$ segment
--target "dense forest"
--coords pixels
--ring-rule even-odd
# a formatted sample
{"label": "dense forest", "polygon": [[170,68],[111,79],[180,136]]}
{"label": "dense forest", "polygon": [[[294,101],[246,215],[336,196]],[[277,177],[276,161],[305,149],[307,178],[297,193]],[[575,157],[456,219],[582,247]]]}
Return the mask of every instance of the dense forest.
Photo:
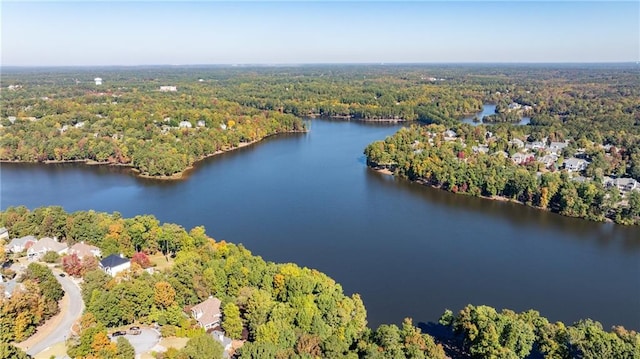
{"label": "dense forest", "polygon": [[[181,336],[191,338],[183,349],[166,351],[163,358],[200,358],[205,350],[212,357],[220,357],[222,348],[211,341],[184,311],[212,295],[222,301],[222,327],[230,338],[245,340],[238,354],[244,358],[440,358],[459,355],[481,358],[523,358],[533,355],[546,358],[640,358],[640,334],[618,327],[607,333],[597,321],[585,320],[569,325],[550,322],[534,310],[518,313],[507,310],[499,312],[490,307],[469,305],[456,314],[447,309],[438,323],[430,323],[440,331],[433,336],[414,325],[412,319],[405,319],[402,325],[380,325],[376,330],[367,327],[366,310],[359,294],[345,295],[341,286],[323,273],[290,263],[280,264],[263,260],[242,246],[211,239],[202,226],[187,230],[176,224],[162,223],[150,215],[123,218],[120,214],[85,211],[68,213],[59,207],[42,207],[31,211],[23,207],[11,207],[0,214],[0,226],[5,226],[14,237],[32,234],[38,236],[55,236],[71,244],[84,241],[102,249],[104,256],[113,253],[123,253],[136,259],[131,268],[114,278],[95,268],[72,274],[83,277],[82,294],[86,307],[85,313],[76,325],[77,335],[67,340],[67,352],[71,357],[116,358],[131,352],[126,341],[110,342],[107,335],[110,328],[137,323],[145,324],[158,323],[163,336]],[[0,299],[2,333],[0,353],[16,353],[8,343],[26,334],[15,318],[33,315],[41,309],[18,305],[18,299],[33,296],[57,300],[61,296],[57,288],[39,289],[28,286],[10,299]],[[46,267],[33,263],[21,280],[47,283],[50,273]],[[151,264],[143,258],[160,252],[172,264],[150,274],[143,269]],[[11,261],[10,256],[5,256],[2,261]]]}

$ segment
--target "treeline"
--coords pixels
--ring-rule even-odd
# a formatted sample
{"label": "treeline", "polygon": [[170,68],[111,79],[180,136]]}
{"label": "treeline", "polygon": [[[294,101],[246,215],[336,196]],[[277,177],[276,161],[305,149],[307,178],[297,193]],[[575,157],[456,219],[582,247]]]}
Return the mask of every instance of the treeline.
{"label": "treeline", "polygon": [[600,323],[589,320],[582,320],[570,326],[565,326],[562,322],[551,323],[534,310],[518,313],[508,310],[496,311],[493,307],[468,305],[456,315],[447,309],[440,320],[440,324],[447,326],[462,343],[465,355],[474,358],[526,358],[530,356],[545,358],[577,358],[590,359],[613,358],[640,358],[640,334],[621,327],[613,327],[612,333],[604,331]]}
{"label": "treeline", "polygon": [[[584,218],[601,222],[607,218],[623,224],[640,224],[640,191],[631,191],[625,204],[621,202],[621,197],[617,187],[605,188],[602,182],[598,180],[580,182],[572,180],[565,171],[545,172],[537,172],[542,165],[534,161],[524,165],[515,164],[506,154],[505,150],[514,153],[515,149],[509,142],[511,133],[498,134],[500,130],[496,131],[500,140],[491,142],[489,153],[474,153],[472,147],[479,143],[486,143],[485,128],[480,126],[473,128],[467,125],[457,126],[458,138],[448,141],[444,138],[445,127],[437,125],[417,126],[402,129],[385,140],[372,143],[364,151],[370,166],[391,169],[395,175],[415,181],[421,181],[451,192],[490,197],[498,196],[518,201],[526,205],[548,210],[568,216]],[[602,179],[602,171],[598,177]]]}
{"label": "treeline", "polygon": [[[531,107],[526,113],[531,119],[531,133],[554,133],[573,138],[611,144],[629,153],[631,170],[640,179],[640,78],[635,66],[543,66],[417,66],[314,66],[259,68],[194,67],[180,68],[99,69],[105,84],[96,87],[92,79],[96,74],[87,69],[11,70],[3,73],[3,83],[13,87],[2,89],[3,105],[0,109],[0,160],[31,162],[87,160],[132,166],[148,176],[166,176],[180,172],[204,156],[273,134],[305,129],[299,118],[320,116],[369,120],[415,120],[452,126],[463,116],[480,112],[483,103],[496,103],[499,114],[487,118],[487,122],[515,122],[523,111],[507,111],[510,103]],[[176,85],[177,92],[159,92],[162,85]],[[188,121],[192,129],[180,128],[181,121]],[[205,127],[196,128],[199,120]]]}
{"label": "treeline", "polygon": [[[175,224],[160,224],[150,215],[125,220],[117,214],[89,212],[64,213],[59,207],[39,208],[32,212],[20,207],[1,212],[0,223],[11,231],[32,229],[42,234],[50,230],[48,213],[58,213],[65,216],[70,225],[58,234],[69,242],[82,233],[89,239],[88,233],[101,233],[103,227],[120,227],[120,221],[132,221],[130,226],[137,227],[141,240],[139,250],[148,252],[162,249],[163,238],[174,237],[173,262],[168,268],[150,274],[139,267],[113,278],[98,270],[85,273],[82,294],[87,309],[75,331],[80,334],[68,342],[68,354],[73,357],[92,356],[102,358],[130,357],[131,351],[126,341],[111,342],[107,336],[107,328],[135,323],[159,323],[163,336],[178,335],[192,338],[184,349],[167,351],[163,358],[194,358],[195,352],[208,353],[209,357],[220,357],[222,350],[185,314],[185,310],[211,296],[222,299],[222,327],[230,338],[247,340],[239,351],[242,358],[346,358],[399,359],[446,358],[445,348],[407,319],[400,325],[381,325],[375,331],[367,327],[365,307],[357,294],[345,296],[341,286],[323,273],[293,264],[276,264],[253,255],[242,246],[214,240],[207,236],[202,227],[197,227],[188,232]],[[455,316],[447,310],[440,321],[458,342],[447,342],[446,349],[449,353],[466,353],[476,358],[496,357],[523,358],[536,353],[545,358],[598,358],[598,353],[611,353],[611,357],[636,358],[640,349],[640,335],[617,326],[612,333],[604,331],[599,323],[587,320],[566,327],[560,323],[552,324],[534,311],[517,314],[506,310],[499,314],[493,308],[468,306]],[[122,236],[114,240],[119,248],[131,248],[130,237]],[[170,236],[161,229],[168,226],[179,230]],[[93,243],[100,246],[112,241],[94,238]],[[96,216],[85,222],[77,219]]]}

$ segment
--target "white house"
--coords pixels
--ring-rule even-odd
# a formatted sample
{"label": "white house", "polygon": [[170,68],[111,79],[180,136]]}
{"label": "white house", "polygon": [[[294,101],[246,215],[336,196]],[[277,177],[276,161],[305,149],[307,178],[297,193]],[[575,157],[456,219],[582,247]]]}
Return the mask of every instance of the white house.
{"label": "white house", "polygon": [[163,92],[175,92],[177,91],[177,87],[175,86],[160,86],[160,91]]}
{"label": "white house", "polygon": [[114,277],[119,273],[123,271],[127,270],[131,267],[131,263],[129,259],[125,258],[121,255],[112,254],[100,261],[99,266],[103,270],[108,274]]}
{"label": "white house", "polygon": [[95,85],[102,85],[102,78],[96,77],[95,79],[94,77]]}
{"label": "white house", "polygon": [[588,165],[588,161],[587,161],[583,159],[573,158],[574,157],[564,160],[563,164],[565,168],[566,169],[570,172],[576,172],[581,171],[586,169]]}
{"label": "white house", "polygon": [[55,252],[60,255],[66,254],[68,250],[68,246],[64,243],[60,243],[55,239],[48,237],[44,237],[31,246],[27,251],[27,255],[30,260],[35,260],[40,258],[47,252],[51,251]]}
{"label": "white house", "polygon": [[206,330],[213,328],[220,324],[221,317],[221,313],[220,309],[221,301],[218,299],[210,296],[208,299],[201,303],[192,307],[191,311],[193,318],[197,321],[200,326]]}
{"label": "white house", "polygon": [[188,121],[182,121],[179,123],[179,127],[182,128],[192,128],[192,124]]}
{"label": "white house", "polygon": [[13,253],[19,253],[26,249],[30,248],[34,244],[38,241],[34,236],[30,235],[24,237],[12,239],[9,244],[5,246],[5,249]]}
{"label": "white house", "polygon": [[0,240],[9,239],[9,235],[8,231],[5,227],[1,227],[0,230]]}

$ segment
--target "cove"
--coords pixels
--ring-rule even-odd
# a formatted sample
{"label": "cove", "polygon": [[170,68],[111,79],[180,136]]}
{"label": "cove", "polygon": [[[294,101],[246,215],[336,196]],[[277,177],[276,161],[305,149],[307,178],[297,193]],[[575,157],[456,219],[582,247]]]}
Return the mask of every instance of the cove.
{"label": "cove", "polygon": [[0,168],[0,207],[24,205],[30,208],[48,205],[61,205],[68,211],[82,210],[117,211],[127,217],[142,214],[154,214],[160,221],[178,223],[188,229],[203,224],[214,238],[242,244],[266,260],[295,263],[323,271],[340,283],[347,293],[360,293],[367,308],[369,324],[374,327],[382,323],[400,323],[404,317],[413,317],[415,323],[435,321],[446,308],[456,311],[469,303],[517,310],[536,309],[550,320],[571,323],[584,317],[598,320],[607,328],[616,324],[638,331],[640,323],[640,232],[638,228],[573,219],[519,205],[457,195],[387,176],[368,169],[362,151],[367,144],[395,133],[400,125],[318,120],[309,121],[310,133],[274,136],[254,145],[204,160],[181,181],[163,181],[139,178],[126,169],[72,164],[45,165],[31,164],[2,164]]}
{"label": "cove", "polygon": [[[472,116],[468,117],[464,117],[460,122],[475,126],[482,124],[489,125],[493,125],[493,123],[484,123],[482,119],[486,116],[492,115],[496,113],[496,104],[483,104],[483,109],[479,112]],[[512,124],[519,125],[528,125],[530,122],[530,117],[522,117],[519,122]],[[474,121],[477,117],[478,121]]]}

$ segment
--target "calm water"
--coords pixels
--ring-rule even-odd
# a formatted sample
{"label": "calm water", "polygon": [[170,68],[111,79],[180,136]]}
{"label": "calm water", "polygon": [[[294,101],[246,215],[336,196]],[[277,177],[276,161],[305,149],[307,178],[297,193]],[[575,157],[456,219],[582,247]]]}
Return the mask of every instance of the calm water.
{"label": "calm water", "polygon": [[[495,114],[496,105],[484,104],[483,107],[483,111],[479,112],[472,116],[463,118],[461,122],[469,124],[473,126],[477,126],[478,125],[483,124],[483,120],[484,116],[487,116]],[[516,125],[526,125],[530,123],[530,117],[522,117],[520,121]],[[478,117],[479,121],[475,123],[474,118]],[[491,125],[493,123],[487,123],[487,125]]]}
{"label": "calm water", "polygon": [[1,208],[23,204],[31,208],[47,205],[62,205],[69,211],[81,210],[118,211],[127,216],[150,213],[164,222],[176,222],[188,228],[204,224],[211,236],[244,245],[267,260],[296,263],[321,270],[340,282],[347,293],[361,292],[368,310],[370,324],[397,323],[408,316],[419,322],[435,321],[446,308],[458,310],[469,303],[519,310],[534,308],[553,321],[560,320],[570,323],[580,318],[594,317],[608,327],[616,323],[640,330],[640,229],[570,219],[517,205],[455,195],[385,176],[367,169],[362,151],[368,143],[394,133],[399,126],[313,120],[310,133],[271,138],[256,145],[209,159],[196,168],[185,181],[167,182],[138,179],[121,169],[75,165],[1,165]]}

